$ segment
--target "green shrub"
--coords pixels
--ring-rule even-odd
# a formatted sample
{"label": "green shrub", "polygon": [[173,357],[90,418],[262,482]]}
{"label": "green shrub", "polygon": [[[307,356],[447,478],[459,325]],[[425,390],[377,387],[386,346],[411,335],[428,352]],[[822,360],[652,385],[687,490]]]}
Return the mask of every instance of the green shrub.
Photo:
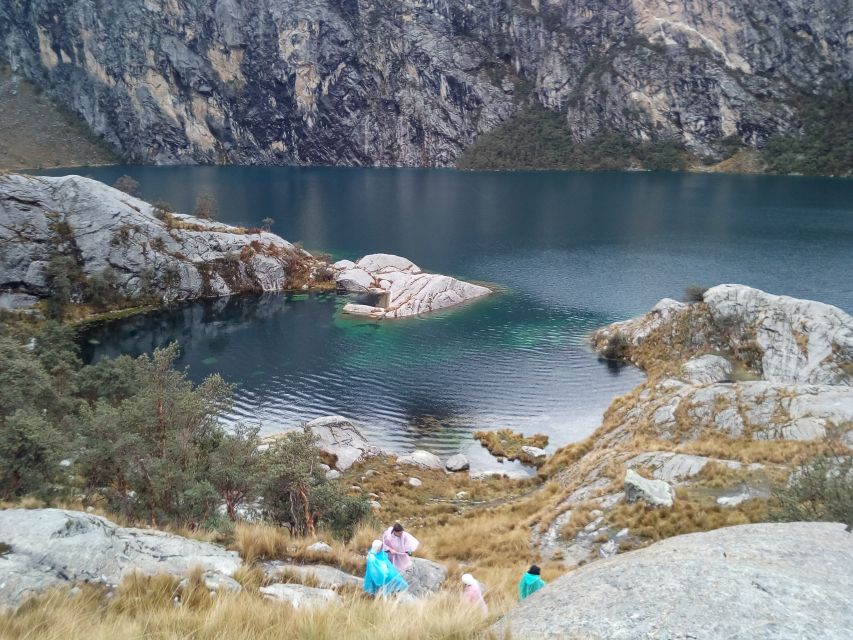
{"label": "green shrub", "polygon": [[114,188],[124,192],[131,196],[135,196],[139,193],[140,184],[137,180],[127,175],[122,175],[114,182],[113,187]]}
{"label": "green shrub", "polygon": [[827,521],[844,523],[848,532],[853,531],[853,458],[836,456],[820,456],[804,464],[793,472],[788,485],[776,491],[774,496],[777,506],[772,515],[776,520],[787,521]]}
{"label": "green shrub", "polygon": [[684,291],[684,297],[686,302],[703,302],[705,293],[707,292],[708,288],[697,284],[689,284]]}

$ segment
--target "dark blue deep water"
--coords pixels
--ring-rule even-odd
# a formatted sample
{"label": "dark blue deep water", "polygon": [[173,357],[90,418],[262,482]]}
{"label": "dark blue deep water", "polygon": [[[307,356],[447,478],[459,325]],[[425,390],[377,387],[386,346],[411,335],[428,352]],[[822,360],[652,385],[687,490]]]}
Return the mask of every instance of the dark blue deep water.
{"label": "dark blue deep water", "polygon": [[195,380],[216,371],[238,386],[233,418],[260,423],[265,431],[276,431],[316,416],[339,413],[361,421],[372,440],[399,451],[419,446],[444,454],[462,450],[484,462],[471,438],[472,430],[507,426],[521,431],[549,433],[553,445],[578,439],[595,428],[610,400],[639,383],[639,372],[602,363],[585,346],[585,335],[598,326],[643,312],[664,296],[679,297],[687,284],[745,283],[772,292],[817,299],[853,310],[853,180],[654,173],[470,173],[445,170],[234,167],[109,167],[76,171],[110,183],[125,172],[140,181],[143,198],[168,200],[176,209],[190,212],[198,194],[215,195],[223,222],[255,226],[267,215],[275,219],[274,232],[345,259],[380,251],[406,256],[425,269],[500,284],[501,294],[431,317],[384,323],[340,317],[341,300],[332,295],[271,295],[202,302],[97,327],[83,338],[88,359],[123,353],[137,354],[178,339],[183,349],[182,362]]}

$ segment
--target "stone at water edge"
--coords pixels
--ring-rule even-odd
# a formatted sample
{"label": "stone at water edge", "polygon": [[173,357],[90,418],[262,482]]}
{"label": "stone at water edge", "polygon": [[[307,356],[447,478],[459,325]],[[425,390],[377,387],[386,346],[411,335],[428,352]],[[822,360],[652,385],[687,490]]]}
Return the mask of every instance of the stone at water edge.
{"label": "stone at water edge", "polygon": [[545,450],[541,448],[532,446],[525,445],[521,447],[521,451],[529,456],[535,458],[544,457],[547,455]]}
{"label": "stone at water edge", "polygon": [[424,450],[416,450],[410,454],[397,457],[397,464],[409,465],[432,470],[441,470],[442,466],[440,458],[434,454]]}
{"label": "stone at water edge", "polygon": [[370,304],[348,303],[342,308],[344,313],[380,318],[398,318],[426,313],[453,306],[474,298],[491,294],[491,289],[443,275],[422,273],[421,269],[405,258],[388,254],[373,254],[364,257],[351,266],[342,260],[336,270],[335,281],[338,289],[351,292],[381,294],[382,301],[374,301]]}
{"label": "stone at water edge", "polygon": [[709,532],[677,536],[633,552],[590,563],[554,581],[510,611],[492,630],[499,638],[508,629],[532,638],[583,638],[631,640],[641,638],[692,638],[696,640],[715,640],[719,638],[748,638],[752,640],[849,640],[853,622],[853,535],[844,532],[844,525],[833,523],[769,523],[728,527]]}
{"label": "stone at water edge", "polygon": [[649,480],[641,476],[632,469],[628,469],[625,476],[624,482],[625,498],[627,502],[635,502],[638,500],[642,500],[653,506],[671,507],[675,499],[675,491],[669,484],[661,480]]}
{"label": "stone at water edge", "polygon": [[282,583],[261,587],[259,590],[266,598],[288,603],[296,609],[314,608],[339,602],[340,598],[333,590],[321,588],[308,587],[300,584]]}
{"label": "stone at water edge", "polygon": [[312,433],[317,439],[317,447],[325,453],[335,458],[335,470],[344,471],[348,469],[354,464],[379,455],[383,453],[381,449],[370,444],[355,424],[350,420],[344,417],[335,415],[318,418],[306,423],[304,428]]}
{"label": "stone at water edge", "polygon": [[467,470],[470,468],[470,463],[466,456],[462,454],[457,454],[450,457],[445,463],[445,470],[452,472],[459,472]]}

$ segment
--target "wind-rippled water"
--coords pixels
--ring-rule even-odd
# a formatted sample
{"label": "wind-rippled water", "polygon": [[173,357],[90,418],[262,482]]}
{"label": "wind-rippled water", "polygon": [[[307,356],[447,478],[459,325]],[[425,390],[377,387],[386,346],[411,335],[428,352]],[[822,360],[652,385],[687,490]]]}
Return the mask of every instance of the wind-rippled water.
{"label": "wind-rippled water", "polygon": [[429,316],[385,323],[340,315],[344,299],[333,295],[270,295],[199,302],[98,327],[83,337],[89,359],[124,353],[137,354],[178,339],[191,375],[196,381],[216,371],[238,386],[232,419],[261,423],[264,432],[278,431],[314,417],[336,413],[360,420],[372,441],[400,452],[422,446],[444,455],[463,450],[481,467],[488,462],[470,436],[475,429],[503,427],[549,434],[553,446],[579,439],[595,429],[610,401],[642,380],[638,371],[602,362],[585,347],[585,336],[596,327],[643,312],[664,296],[679,297],[687,284],[745,283],[773,292],[824,300],[850,311],[853,296],[853,182],[841,180],[682,174],[466,173],[445,170],[215,167],[113,167],[78,170],[109,183],[125,172],[140,181],[145,199],[165,199],[186,212],[200,193],[216,195],[224,222],[257,226],[266,215],[275,218],[274,232],[308,247],[332,252],[337,260],[382,251],[406,256],[427,270],[498,284],[501,291],[489,298]]}

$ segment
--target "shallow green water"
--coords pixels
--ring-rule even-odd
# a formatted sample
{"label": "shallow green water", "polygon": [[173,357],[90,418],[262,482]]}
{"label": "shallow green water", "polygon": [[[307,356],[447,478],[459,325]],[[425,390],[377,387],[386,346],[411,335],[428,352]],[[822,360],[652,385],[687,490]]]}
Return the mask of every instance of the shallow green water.
{"label": "shallow green water", "polygon": [[243,297],[199,303],[94,328],[86,345],[87,357],[142,352],[178,339],[194,379],[216,371],[239,386],[233,418],[261,422],[265,431],[274,431],[320,415],[339,413],[362,421],[372,439],[398,451],[422,445],[442,453],[462,450],[474,455],[471,430],[504,426],[548,433],[557,445],[590,433],[613,397],[640,382],[639,372],[602,363],[584,347],[584,336],[597,326],[643,312],[664,296],[678,297],[686,285],[740,282],[778,293],[819,299],[851,310],[853,300],[853,181],[815,179],[677,174],[467,173],[441,170],[215,167],[153,168],[113,167],[78,170],[110,183],[124,172],[140,181],[145,199],[165,198],[180,210],[190,210],[199,193],[216,195],[223,221],[256,226],[266,215],[275,218],[274,232],[345,259],[380,251],[407,256],[425,269],[496,283],[503,287],[499,295],[433,316],[387,323],[340,317],[338,311],[344,300],[333,295]]}

